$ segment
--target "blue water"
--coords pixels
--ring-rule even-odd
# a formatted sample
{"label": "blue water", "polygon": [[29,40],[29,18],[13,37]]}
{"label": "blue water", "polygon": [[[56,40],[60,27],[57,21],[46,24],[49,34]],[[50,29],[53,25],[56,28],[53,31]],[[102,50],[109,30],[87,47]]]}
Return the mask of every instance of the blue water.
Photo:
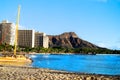
{"label": "blue water", "polygon": [[46,54],[34,54],[36,55],[31,55],[29,56],[33,59],[33,63],[31,65],[32,67],[43,68],[47,68],[57,70],[61,70],[71,72],[87,73],[103,74],[110,75],[120,75],[120,55],[83,55],[67,54],[60,55],[56,54],[57,55],[49,54],[50,55]]}

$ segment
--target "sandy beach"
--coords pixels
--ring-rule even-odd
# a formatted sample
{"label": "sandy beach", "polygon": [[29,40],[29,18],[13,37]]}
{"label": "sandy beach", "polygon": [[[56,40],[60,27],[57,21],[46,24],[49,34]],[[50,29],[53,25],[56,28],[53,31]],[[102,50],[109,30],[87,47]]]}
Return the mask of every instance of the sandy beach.
{"label": "sandy beach", "polygon": [[62,71],[51,70],[47,69],[37,68],[28,67],[24,67],[8,66],[0,66],[0,80],[120,80],[120,76],[114,76],[100,75],[90,74],[74,73],[70,73]]}

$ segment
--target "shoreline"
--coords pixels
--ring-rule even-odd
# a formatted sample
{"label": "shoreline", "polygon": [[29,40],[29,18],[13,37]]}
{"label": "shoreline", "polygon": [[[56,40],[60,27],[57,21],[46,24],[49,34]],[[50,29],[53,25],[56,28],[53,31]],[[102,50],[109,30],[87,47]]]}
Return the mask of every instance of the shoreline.
{"label": "shoreline", "polygon": [[64,54],[62,55],[67,54],[69,55],[69,54],[82,55],[120,55],[120,54],[101,54],[103,53],[97,54],[90,54],[78,53],[38,53],[32,52],[34,53],[30,52],[32,53],[24,53],[27,54],[31,54],[29,55],[36,54],[46,54],[51,55],[49,54],[57,55],[61,55]]}
{"label": "shoreline", "polygon": [[4,66],[0,65],[0,80],[10,80],[8,79],[13,80],[120,80],[120,76],[118,75],[119,76],[115,75],[107,75],[93,74],[79,73],[75,73],[63,71],[54,70],[39,68],[27,67],[23,66],[25,67],[21,66],[23,67],[17,66]]}
{"label": "shoreline", "polygon": [[[18,52],[18,54],[73,54],[80,55],[78,54],[85,55],[107,55],[107,54],[108,53],[60,53],[62,52],[57,53],[53,52],[54,53],[48,53],[50,52],[43,53],[31,52]],[[108,54],[108,55],[120,55],[120,54],[113,53],[115,54],[111,53],[113,54]],[[1,55],[3,52],[0,52]],[[9,52],[5,52],[8,53],[9,53]],[[10,53],[11,53],[12,52],[10,52]]]}

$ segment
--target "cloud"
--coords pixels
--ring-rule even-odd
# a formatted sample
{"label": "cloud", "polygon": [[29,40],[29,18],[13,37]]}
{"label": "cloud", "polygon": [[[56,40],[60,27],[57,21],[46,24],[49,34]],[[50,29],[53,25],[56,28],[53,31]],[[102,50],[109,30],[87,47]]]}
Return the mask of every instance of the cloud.
{"label": "cloud", "polygon": [[119,42],[114,43],[116,42],[111,43],[113,42],[99,42],[95,45],[99,45],[97,46],[110,49],[115,49],[120,50],[120,42],[118,43]]}
{"label": "cloud", "polygon": [[107,47],[105,43],[98,43],[97,45],[101,47]]}
{"label": "cloud", "polygon": [[115,47],[120,50],[120,38],[117,42],[116,40]]}
{"label": "cloud", "polygon": [[107,47],[110,49],[113,49],[120,50],[120,43],[118,44],[111,44]]}
{"label": "cloud", "polygon": [[111,46],[110,49],[113,49],[120,50],[120,45],[113,45],[115,46]]}

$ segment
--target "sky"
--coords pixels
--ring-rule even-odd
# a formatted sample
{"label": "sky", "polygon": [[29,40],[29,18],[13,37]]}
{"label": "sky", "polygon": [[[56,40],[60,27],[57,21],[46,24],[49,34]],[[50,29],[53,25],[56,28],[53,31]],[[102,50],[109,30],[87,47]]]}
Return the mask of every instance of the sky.
{"label": "sky", "polygon": [[57,35],[66,32],[74,32],[82,39],[90,42],[101,47],[105,47],[111,49],[116,49],[120,50],[120,0],[0,0],[0,21],[4,20],[8,20],[10,22],[16,23],[17,12],[18,6],[19,5],[21,6],[20,19],[20,28],[23,29],[33,29],[36,31],[45,32],[46,34],[53,35]]}

